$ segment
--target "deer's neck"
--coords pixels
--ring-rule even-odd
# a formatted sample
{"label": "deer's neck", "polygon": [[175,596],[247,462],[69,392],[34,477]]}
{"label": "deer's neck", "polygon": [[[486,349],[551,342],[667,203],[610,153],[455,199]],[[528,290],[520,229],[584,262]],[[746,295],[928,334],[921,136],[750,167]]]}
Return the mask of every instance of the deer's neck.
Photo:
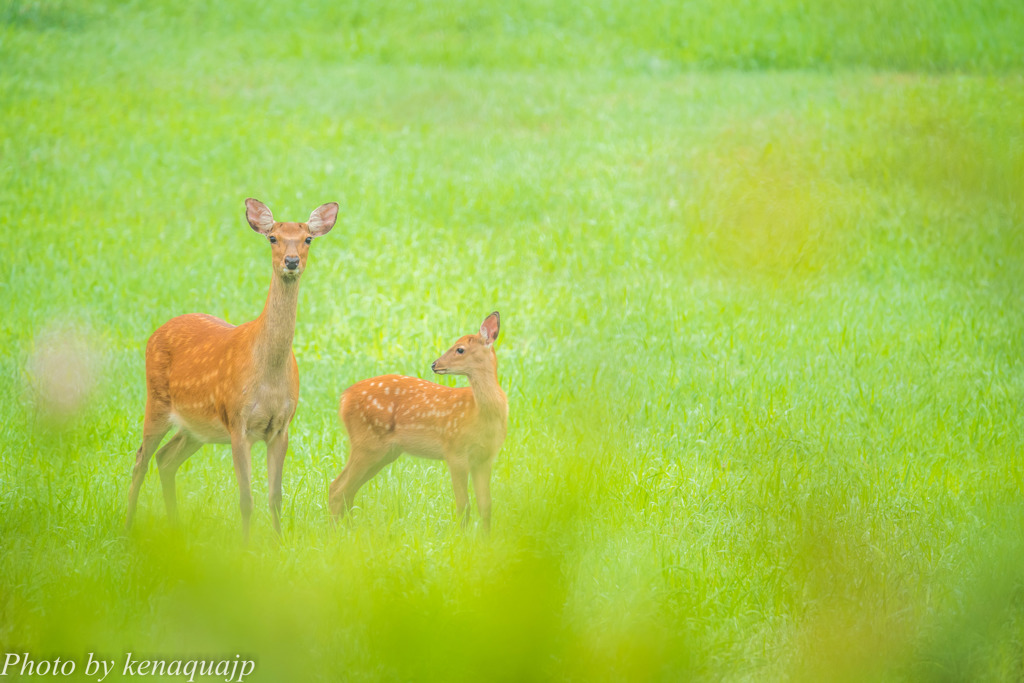
{"label": "deer's neck", "polygon": [[473,395],[481,415],[488,418],[505,420],[507,415],[507,398],[498,381],[496,361],[489,369],[469,376],[469,382],[473,391]]}
{"label": "deer's neck", "polygon": [[296,320],[299,287],[298,278],[287,280],[274,273],[265,307],[256,322],[254,350],[257,363],[268,372],[280,371],[287,367],[290,361]]}

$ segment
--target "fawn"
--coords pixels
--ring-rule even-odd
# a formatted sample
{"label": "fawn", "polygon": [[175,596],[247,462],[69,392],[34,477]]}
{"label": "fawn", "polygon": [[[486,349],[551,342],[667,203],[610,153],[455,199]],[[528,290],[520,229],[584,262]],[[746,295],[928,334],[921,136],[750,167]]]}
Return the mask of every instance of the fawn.
{"label": "fawn", "polygon": [[[271,245],[273,270],[266,305],[258,318],[237,327],[207,314],[187,314],[172,319],[153,332],[146,346],[146,379],[147,393],[142,444],[137,451],[129,496],[126,529],[131,529],[139,494],[152,454],[156,455],[167,512],[172,524],[177,522],[175,475],[181,464],[205,443],[230,443],[240,497],[243,535],[248,540],[252,502],[250,475],[252,443],[266,441],[270,507],[275,531],[280,535],[281,480],[288,439],[288,429],[297,406],[299,383],[298,367],[292,350],[300,277],[305,268],[310,241],[329,232],[337,219],[338,203],[327,203],[313,211],[307,223],[275,222],[272,213],[261,201],[246,199],[246,218],[253,230],[267,237]],[[179,429],[157,452],[157,446],[172,427]]]}
{"label": "fawn", "polygon": [[497,360],[493,345],[499,333],[499,312],[494,312],[483,321],[479,334],[465,335],[430,366],[435,373],[467,375],[470,388],[452,388],[417,378],[394,375],[386,375],[361,381],[348,388],[341,397],[339,413],[350,439],[349,461],[329,488],[329,509],[336,520],[352,503],[359,488],[404,452],[415,456],[444,460],[450,471],[458,514],[464,526],[467,522],[468,476],[472,476],[478,510],[484,530],[489,530],[491,512],[490,479],[492,464],[506,436],[507,420],[507,399],[497,379]]}

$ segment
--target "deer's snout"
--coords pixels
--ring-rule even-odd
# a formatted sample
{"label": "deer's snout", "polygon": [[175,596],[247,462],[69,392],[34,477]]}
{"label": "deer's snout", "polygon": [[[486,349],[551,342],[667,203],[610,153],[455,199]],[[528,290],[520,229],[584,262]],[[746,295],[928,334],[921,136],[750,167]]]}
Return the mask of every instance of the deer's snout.
{"label": "deer's snout", "polygon": [[285,260],[285,265],[288,270],[295,270],[299,267],[300,259],[298,256],[286,256],[284,260]]}

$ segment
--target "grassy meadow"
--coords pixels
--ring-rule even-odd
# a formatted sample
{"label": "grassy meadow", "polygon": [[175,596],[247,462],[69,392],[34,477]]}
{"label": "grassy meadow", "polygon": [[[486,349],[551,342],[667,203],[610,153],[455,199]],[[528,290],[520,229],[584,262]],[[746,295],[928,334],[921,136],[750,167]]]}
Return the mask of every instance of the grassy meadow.
{"label": "grassy meadow", "polygon": [[[88,653],[123,664],[126,654],[154,659],[254,659],[253,681],[1021,680],[1024,675],[1024,9],[1018,1],[558,2],[554,0],[358,3],[0,0],[0,370],[0,652],[75,660],[80,681]],[[262,199],[280,220],[303,220],[324,201],[341,203],[338,225],[312,246],[300,296],[294,347],[303,383],[284,474],[283,539],[271,531],[263,444],[253,447],[254,534],[244,545],[229,447],[204,446],[177,477],[181,527],[169,527],[154,464],[143,488],[134,532],[122,534],[131,469],[142,432],[145,340],[161,323],[181,313],[206,312],[239,324],[260,314],[271,278],[269,246],[244,222],[244,198]],[[392,372],[431,378],[430,363],[495,308],[502,313],[498,374],[510,400],[509,434],[495,467],[493,533],[459,529],[445,465],[404,456],[369,483],[340,529],[327,523],[327,484],[344,466],[348,443],[336,416],[340,391],[361,378]]]}

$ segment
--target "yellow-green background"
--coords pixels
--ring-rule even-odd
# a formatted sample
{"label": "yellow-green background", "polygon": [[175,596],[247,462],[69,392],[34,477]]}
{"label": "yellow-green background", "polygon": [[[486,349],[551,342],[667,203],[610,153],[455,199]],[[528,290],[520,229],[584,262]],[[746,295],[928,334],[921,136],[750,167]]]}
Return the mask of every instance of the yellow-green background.
{"label": "yellow-green background", "polygon": [[[1024,8],[1018,0],[677,2],[523,0],[435,2],[96,2],[0,0],[0,651],[83,660],[90,651],[122,663],[126,652],[162,659],[243,654],[259,662],[252,680],[582,680],[1020,680],[1024,666]],[[314,245],[303,282],[294,344],[303,383],[285,471],[284,539],[278,544],[261,503],[249,546],[243,544],[228,448],[204,447],[178,473],[181,530],[169,530],[154,472],[144,486],[135,532],[122,536],[127,489],[144,410],[144,341],[170,316],[201,310],[240,323],[260,313],[270,279],[269,250],[242,217],[244,197],[263,199],[279,219],[302,220],[323,201],[342,204],[338,226]],[[429,363],[493,309],[502,311],[499,374],[510,400],[509,436],[495,468],[493,535],[459,531],[443,465],[403,458],[367,486],[349,523],[333,531],[326,521],[326,483],[342,469],[348,447],[335,413],[339,393],[355,380],[389,371],[429,377]],[[255,496],[266,499],[262,446],[254,450]]]}

